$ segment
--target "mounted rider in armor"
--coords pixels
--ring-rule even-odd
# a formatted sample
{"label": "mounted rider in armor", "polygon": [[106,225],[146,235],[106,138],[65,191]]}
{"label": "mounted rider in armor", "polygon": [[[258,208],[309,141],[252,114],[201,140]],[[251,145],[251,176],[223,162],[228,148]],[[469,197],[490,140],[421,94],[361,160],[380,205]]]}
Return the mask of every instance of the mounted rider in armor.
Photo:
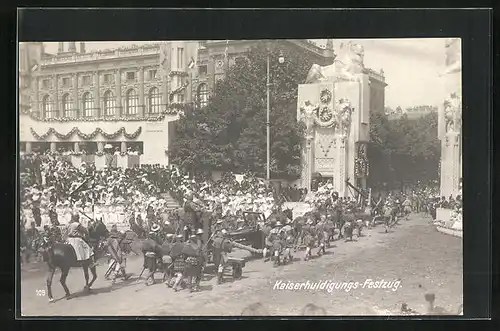
{"label": "mounted rider in armor", "polygon": [[187,240],[192,233],[193,233],[195,229],[201,228],[198,218],[198,214],[199,210],[198,206],[194,202],[192,193],[188,193],[186,196],[186,200],[183,205],[184,213],[184,223],[187,228],[184,239]]}
{"label": "mounted rider in armor", "polygon": [[76,212],[74,212],[71,217],[71,222],[68,226],[68,231],[67,242],[74,248],[76,255],[77,261],[83,261],[91,259],[91,263],[90,268],[95,267],[96,265],[95,256],[94,252],[92,248],[83,238],[88,238],[88,230],[84,226],[80,224],[79,219],[79,214]]}

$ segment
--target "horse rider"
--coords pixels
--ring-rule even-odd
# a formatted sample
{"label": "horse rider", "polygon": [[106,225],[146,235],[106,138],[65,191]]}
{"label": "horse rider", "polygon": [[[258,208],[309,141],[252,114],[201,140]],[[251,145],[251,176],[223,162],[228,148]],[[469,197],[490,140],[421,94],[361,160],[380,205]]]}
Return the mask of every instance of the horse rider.
{"label": "horse rider", "polygon": [[49,245],[51,245],[58,242],[62,242],[62,234],[61,230],[59,226],[60,225],[57,219],[58,218],[53,218],[49,221],[51,222],[50,226],[48,226],[48,230],[46,234],[45,240],[51,244]]}
{"label": "horse rider", "polygon": [[[183,205],[185,226],[190,230],[189,233],[193,227],[200,228],[198,225],[199,224],[198,219],[198,214],[199,210],[198,206],[194,203],[193,198],[193,194],[190,192],[186,194],[186,200]],[[190,232],[189,235],[191,234]]]}
{"label": "horse rider", "polygon": [[48,207],[48,213],[51,224],[58,226],[60,225],[58,219],[58,215],[56,211],[55,204],[51,202]]}
{"label": "horse rider", "polygon": [[220,284],[223,282],[224,271],[227,266],[228,262],[228,255],[232,250],[232,243],[229,238],[229,234],[227,230],[223,229],[220,234],[215,237],[213,241],[213,251],[214,261],[217,268],[217,283]]}
{"label": "horse rider", "polygon": [[92,260],[89,268],[92,268],[96,266],[95,255],[93,250],[89,244],[83,239],[88,237],[88,230],[84,226],[80,224],[80,218],[78,212],[74,212],[71,216],[71,221],[68,227],[68,231],[67,240],[70,245],[74,248],[76,255],[78,261]]}
{"label": "horse rider", "polygon": [[112,284],[114,284],[119,273],[121,273],[125,281],[130,277],[126,273],[125,269],[126,265],[126,257],[121,248],[121,242],[123,239],[123,233],[119,232],[116,225],[113,225],[107,239],[107,245],[108,251],[111,255],[110,268],[114,267],[112,271]]}
{"label": "horse rider", "polygon": [[147,239],[143,241],[142,246],[142,251],[144,255],[144,262],[143,267],[149,271],[145,279],[145,284],[150,285],[154,284],[154,272],[156,271],[156,267],[157,257],[162,255],[161,248],[157,241],[157,233],[160,228],[158,225],[154,225],[148,235]]}

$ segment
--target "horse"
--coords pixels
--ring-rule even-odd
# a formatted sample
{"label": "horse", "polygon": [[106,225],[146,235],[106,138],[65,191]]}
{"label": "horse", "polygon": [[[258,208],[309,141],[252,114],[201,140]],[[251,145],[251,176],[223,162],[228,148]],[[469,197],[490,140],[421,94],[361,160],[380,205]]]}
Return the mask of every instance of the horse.
{"label": "horse", "polygon": [[[89,278],[88,269],[92,263],[91,259],[81,261],[77,261],[75,249],[69,244],[57,242],[44,247],[43,255],[48,267],[48,272],[46,282],[49,302],[54,302],[52,291],[52,282],[54,274],[58,267],[61,271],[60,282],[65,292],[65,297],[67,300],[71,299],[71,294],[66,284],[66,280],[69,273],[70,268],[78,267],[82,267],[84,274],[86,283],[84,289],[86,292],[90,292],[91,287],[97,278],[96,267],[95,265],[90,268],[92,275],[92,279],[89,283]],[[108,233],[106,227],[103,223],[98,221],[97,224],[89,228],[89,241],[98,240],[96,247],[93,247],[96,260],[103,253],[98,249],[102,248],[101,242],[98,238],[106,237]]]}

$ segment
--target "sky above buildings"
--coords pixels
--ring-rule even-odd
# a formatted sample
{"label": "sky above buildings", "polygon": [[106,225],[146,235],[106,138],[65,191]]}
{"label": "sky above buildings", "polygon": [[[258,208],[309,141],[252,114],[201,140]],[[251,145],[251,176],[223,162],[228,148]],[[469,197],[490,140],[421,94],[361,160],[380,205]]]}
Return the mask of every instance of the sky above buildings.
{"label": "sky above buildings", "polygon": [[[429,105],[436,106],[443,101],[446,97],[442,87],[443,83],[440,73],[444,70],[445,56],[445,39],[431,38],[413,39],[349,39],[365,47],[364,63],[366,67],[371,68],[377,71],[383,68],[388,86],[386,90],[386,106],[393,108],[400,106],[404,108],[422,105]],[[140,45],[151,42],[139,41],[135,42],[126,41],[122,42],[86,42],[86,51],[119,47],[134,44]],[[46,53],[57,53],[57,42],[45,43]],[[338,50],[340,43],[350,41],[347,39],[335,39],[334,43],[335,49]],[[326,40],[314,40],[319,44],[325,44]]]}

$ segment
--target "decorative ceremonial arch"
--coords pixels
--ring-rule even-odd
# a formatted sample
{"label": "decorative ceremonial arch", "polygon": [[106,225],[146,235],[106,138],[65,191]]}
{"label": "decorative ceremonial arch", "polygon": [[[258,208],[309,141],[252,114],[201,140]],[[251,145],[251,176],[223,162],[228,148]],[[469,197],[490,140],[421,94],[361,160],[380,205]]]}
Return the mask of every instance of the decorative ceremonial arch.
{"label": "decorative ceremonial arch", "polygon": [[346,181],[362,188],[366,188],[366,178],[368,174],[368,162],[366,156],[366,144],[369,140],[370,85],[368,75],[363,73],[363,51],[362,47],[352,43],[348,43],[341,49],[339,58],[331,66],[323,67],[313,65],[306,79],[306,84],[300,84],[298,92],[297,119],[305,124],[306,128],[303,142],[302,163],[302,187],[311,189],[312,174],[317,173],[333,179],[334,188],[341,197],[352,194],[347,188]]}

